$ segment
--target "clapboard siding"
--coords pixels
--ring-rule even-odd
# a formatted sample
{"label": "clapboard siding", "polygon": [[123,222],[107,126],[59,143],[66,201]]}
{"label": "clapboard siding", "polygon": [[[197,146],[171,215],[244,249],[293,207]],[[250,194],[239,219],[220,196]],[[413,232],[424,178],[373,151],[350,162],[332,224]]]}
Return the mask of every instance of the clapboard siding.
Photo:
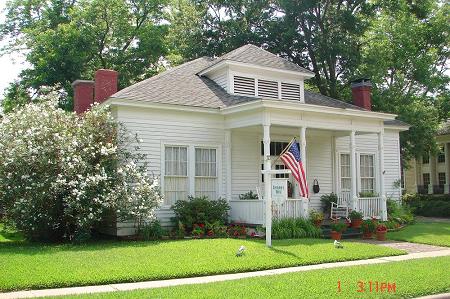
{"label": "clapboard siding", "polygon": [[254,192],[260,181],[260,142],[258,134],[244,133],[237,131],[232,131],[232,149],[231,147],[232,158],[231,170],[232,174],[232,199],[238,199],[239,194],[245,193],[251,190]]}
{"label": "clapboard siding", "polygon": [[[310,192],[310,198],[309,207],[318,210],[322,209],[321,208],[320,196],[333,192],[333,168],[332,145],[332,136],[312,136],[307,139],[306,151],[307,169],[307,179]],[[320,187],[320,192],[316,194],[312,191],[314,179],[317,179]]]}
{"label": "clapboard siding", "polygon": [[[220,196],[225,198],[226,182],[226,163],[224,145],[225,132],[223,128],[223,118],[219,116],[211,116],[203,114],[189,113],[172,112],[166,111],[162,112],[155,109],[140,109],[129,107],[121,107],[117,113],[118,120],[123,123],[132,134],[137,133],[142,142],[140,145],[140,151],[146,155],[146,162],[148,162],[149,175],[161,176],[162,152],[161,153],[162,144],[166,143],[171,144],[186,144],[210,146],[217,146],[221,155],[218,159],[220,186],[219,185]],[[171,219],[174,215],[170,209],[163,207],[156,212],[158,218],[161,222],[163,226],[171,226]],[[131,233],[133,229],[133,223],[117,223],[118,234],[123,235]]]}
{"label": "clapboard siding", "polygon": [[210,79],[214,81],[225,90],[228,90],[228,74],[226,70],[224,70],[213,74],[209,76]]}
{"label": "clapboard siding", "polygon": [[[387,197],[394,199],[399,199],[400,195],[400,190],[394,186],[395,182],[400,179],[400,166],[399,136],[398,131],[386,130],[384,136],[384,170],[385,168],[384,182],[385,190]],[[356,135],[356,151],[360,153],[371,153],[375,154],[376,163],[375,167],[378,168],[378,136],[375,134]],[[340,137],[336,139],[336,150],[339,152],[349,152],[349,137]]]}

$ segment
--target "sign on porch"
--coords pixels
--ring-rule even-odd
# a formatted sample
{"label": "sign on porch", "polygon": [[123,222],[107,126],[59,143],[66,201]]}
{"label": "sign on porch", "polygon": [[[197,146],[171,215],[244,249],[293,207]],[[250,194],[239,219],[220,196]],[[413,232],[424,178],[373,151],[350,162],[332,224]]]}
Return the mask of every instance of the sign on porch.
{"label": "sign on porch", "polygon": [[283,178],[272,178],[271,183],[271,196],[273,201],[281,202],[286,200],[288,195],[287,190],[287,179]]}

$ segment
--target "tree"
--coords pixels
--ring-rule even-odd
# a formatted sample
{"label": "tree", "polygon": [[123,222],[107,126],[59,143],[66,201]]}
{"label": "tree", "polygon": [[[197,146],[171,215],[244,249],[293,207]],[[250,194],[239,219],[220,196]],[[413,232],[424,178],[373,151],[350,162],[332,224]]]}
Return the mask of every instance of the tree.
{"label": "tree", "polygon": [[[16,0],[7,2],[6,20],[0,27],[4,37],[10,38],[10,43],[1,52],[26,50],[26,60],[32,66],[20,74],[20,81],[14,84],[20,85],[22,90],[30,90],[37,95],[42,86],[52,87],[58,84],[68,95],[72,95],[71,82],[81,78],[91,78],[97,68],[111,68],[119,71],[121,88],[156,74],[160,67],[160,60],[167,52],[164,40],[168,26],[161,23],[162,11],[165,4],[164,0],[73,0],[69,1],[59,0]],[[14,97],[9,93],[7,102],[14,103]],[[65,107],[69,111],[72,105],[70,100]]]}
{"label": "tree", "polygon": [[155,218],[154,211],[161,201],[157,179],[148,176],[144,157],[139,152],[135,142],[130,135],[112,116],[107,107],[95,107],[81,117],[57,108],[57,96],[50,92],[48,97],[39,99],[39,103],[28,104],[5,115],[0,124],[0,203],[7,221],[11,222],[30,239],[44,241],[58,241],[62,240],[77,241],[89,238],[92,229],[97,227],[112,215],[117,216],[119,220],[137,219],[138,223]]}
{"label": "tree", "polygon": [[413,5],[408,1],[397,1],[392,3],[388,1],[381,6],[376,19],[372,23],[364,38],[364,45],[362,49],[362,62],[359,66],[357,72],[362,75],[370,77],[374,83],[373,96],[373,109],[377,111],[384,111],[398,114],[401,119],[412,125],[409,131],[402,134],[401,142],[404,158],[417,157],[427,152],[437,150],[434,136],[440,122],[448,116],[450,96],[448,87],[449,79],[448,75],[449,41],[448,22],[449,4],[440,5],[435,1],[426,1]]}

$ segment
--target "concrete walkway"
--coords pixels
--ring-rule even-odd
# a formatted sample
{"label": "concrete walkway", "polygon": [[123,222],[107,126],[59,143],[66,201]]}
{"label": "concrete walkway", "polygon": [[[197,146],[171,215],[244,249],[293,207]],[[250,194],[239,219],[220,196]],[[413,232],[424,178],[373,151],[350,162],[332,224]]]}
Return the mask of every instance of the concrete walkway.
{"label": "concrete walkway", "polygon": [[383,241],[378,241],[374,239],[349,239],[348,241],[363,243],[367,243],[377,245],[379,245],[392,248],[406,251],[408,253],[413,253],[426,252],[446,250],[450,248],[446,247],[431,245],[398,241],[389,240]]}
{"label": "concrete walkway", "polygon": [[216,275],[210,276],[177,279],[128,283],[66,288],[51,289],[22,291],[6,293],[0,293],[0,299],[25,298],[31,298],[49,296],[56,296],[80,294],[100,293],[109,292],[157,288],[192,284],[196,284],[235,280],[245,278],[257,277],[315,270],[354,266],[359,265],[365,265],[386,263],[409,260],[432,257],[450,256],[450,248],[444,248],[446,249],[412,253],[406,255],[376,258],[372,259],[320,264],[316,265],[293,267],[269,270],[231,274]]}

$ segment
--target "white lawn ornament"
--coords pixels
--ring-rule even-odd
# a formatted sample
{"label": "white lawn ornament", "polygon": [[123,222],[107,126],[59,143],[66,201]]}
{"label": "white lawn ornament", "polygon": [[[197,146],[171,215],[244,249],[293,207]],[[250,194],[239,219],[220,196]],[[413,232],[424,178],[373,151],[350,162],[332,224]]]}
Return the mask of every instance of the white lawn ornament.
{"label": "white lawn ornament", "polygon": [[241,247],[240,245],[240,247],[236,253],[236,256],[239,257],[244,255],[245,251],[246,248],[242,245]]}
{"label": "white lawn ornament", "polygon": [[341,248],[342,250],[343,246],[339,241],[335,240],[334,242],[334,246],[337,248]]}

